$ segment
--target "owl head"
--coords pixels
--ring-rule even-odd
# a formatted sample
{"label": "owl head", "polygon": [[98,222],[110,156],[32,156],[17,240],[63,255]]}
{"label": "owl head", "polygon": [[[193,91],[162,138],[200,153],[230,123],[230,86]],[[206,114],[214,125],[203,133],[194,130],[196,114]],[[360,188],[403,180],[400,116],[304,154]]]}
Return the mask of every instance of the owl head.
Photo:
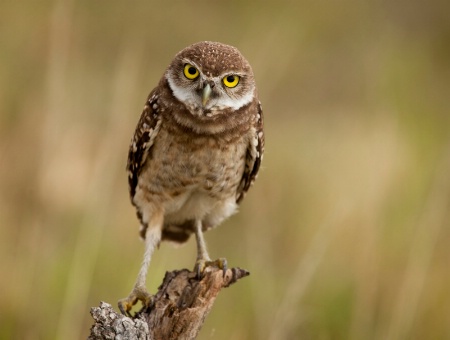
{"label": "owl head", "polygon": [[252,69],[249,63],[235,47],[216,42],[205,41],[194,44],[184,49],[177,54],[165,73],[165,77],[172,92],[176,99],[185,105],[188,110],[195,116],[204,117],[213,117],[229,110],[236,111],[253,101],[255,90],[255,83]]}

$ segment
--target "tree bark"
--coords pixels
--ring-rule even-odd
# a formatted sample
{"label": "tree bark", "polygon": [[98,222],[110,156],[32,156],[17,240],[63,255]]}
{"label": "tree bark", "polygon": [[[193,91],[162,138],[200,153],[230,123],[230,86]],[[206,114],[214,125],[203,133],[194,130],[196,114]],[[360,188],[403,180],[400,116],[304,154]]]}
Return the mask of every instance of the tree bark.
{"label": "tree bark", "polygon": [[149,310],[141,310],[133,319],[116,312],[109,303],[101,302],[99,307],[91,307],[91,314],[95,321],[88,340],[113,339],[129,340],[134,339],[159,340],[182,339],[195,339],[212,307],[215,300],[221,289],[227,287],[243,277],[249,275],[248,271],[238,268],[226,269],[225,276],[221,269],[213,267],[207,267],[201,280],[197,279],[195,273],[186,269],[167,272],[162,283],[154,297],[154,302]]}

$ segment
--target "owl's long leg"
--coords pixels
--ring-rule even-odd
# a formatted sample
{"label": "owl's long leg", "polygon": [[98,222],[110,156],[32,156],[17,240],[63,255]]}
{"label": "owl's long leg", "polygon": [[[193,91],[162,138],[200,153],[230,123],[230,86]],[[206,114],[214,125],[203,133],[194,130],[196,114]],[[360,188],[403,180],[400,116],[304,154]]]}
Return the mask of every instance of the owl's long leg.
{"label": "owl's long leg", "polygon": [[130,311],[133,306],[139,301],[143,302],[144,307],[150,307],[152,300],[152,295],[147,291],[146,284],[146,278],[152,254],[161,241],[161,232],[163,220],[162,219],[154,218],[151,225],[147,228],[145,236],[145,249],[144,258],[134,286],[129,296],[123,299],[119,300],[118,305],[121,312],[125,315],[131,316]]}
{"label": "owl's long leg", "polygon": [[202,227],[202,222],[203,221],[199,220],[195,222],[195,232],[197,247],[197,261],[202,260],[206,261],[210,261],[210,258],[207,251],[206,245],[203,234]]}
{"label": "owl's long leg", "polygon": [[223,274],[225,274],[227,267],[227,262],[225,258],[220,258],[212,262],[207,251],[206,245],[203,234],[202,227],[202,222],[203,221],[199,220],[195,222],[195,231],[197,246],[197,258],[194,269],[196,273],[198,278],[202,277],[203,273],[207,266],[216,266],[223,270]]}

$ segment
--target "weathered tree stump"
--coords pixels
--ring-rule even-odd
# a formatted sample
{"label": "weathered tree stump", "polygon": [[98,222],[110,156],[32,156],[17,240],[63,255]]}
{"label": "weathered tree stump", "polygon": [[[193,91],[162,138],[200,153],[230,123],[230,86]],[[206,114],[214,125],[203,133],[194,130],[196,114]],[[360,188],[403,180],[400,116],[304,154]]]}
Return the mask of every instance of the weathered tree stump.
{"label": "weathered tree stump", "polygon": [[227,287],[243,277],[249,275],[248,271],[238,268],[226,269],[225,276],[221,269],[213,267],[207,267],[201,280],[197,279],[195,273],[186,269],[167,272],[161,285],[156,293],[153,305],[147,310],[141,310],[133,319],[116,312],[109,303],[101,302],[99,307],[91,307],[91,314],[95,321],[88,340],[113,339],[129,340],[134,339],[159,340],[180,339],[195,339],[212,307],[215,300],[221,289]]}

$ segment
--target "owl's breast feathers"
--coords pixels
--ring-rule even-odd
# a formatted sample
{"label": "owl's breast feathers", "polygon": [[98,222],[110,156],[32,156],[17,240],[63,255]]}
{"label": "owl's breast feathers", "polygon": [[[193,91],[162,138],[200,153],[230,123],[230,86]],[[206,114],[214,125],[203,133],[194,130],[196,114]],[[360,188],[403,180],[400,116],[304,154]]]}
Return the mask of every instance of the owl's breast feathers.
{"label": "owl's breast feathers", "polygon": [[[240,203],[257,176],[264,150],[263,119],[261,106],[257,99],[239,110],[241,112],[225,113],[221,116],[202,120],[189,114],[183,104],[174,100],[167,104],[171,89],[161,85],[151,92],[146,103],[135,131],[129,150],[127,167],[130,194],[132,203],[136,206],[141,223],[145,225],[142,217],[143,203],[141,199],[138,203],[134,200],[138,187],[145,186],[148,194],[163,197],[171,194],[178,195],[191,183],[204,183],[199,185],[209,192],[211,197],[224,201],[232,198],[233,204]],[[197,131],[191,128],[192,123],[199,125]],[[145,204],[153,204],[155,200],[149,199]],[[189,221],[179,221],[180,224]]]}

